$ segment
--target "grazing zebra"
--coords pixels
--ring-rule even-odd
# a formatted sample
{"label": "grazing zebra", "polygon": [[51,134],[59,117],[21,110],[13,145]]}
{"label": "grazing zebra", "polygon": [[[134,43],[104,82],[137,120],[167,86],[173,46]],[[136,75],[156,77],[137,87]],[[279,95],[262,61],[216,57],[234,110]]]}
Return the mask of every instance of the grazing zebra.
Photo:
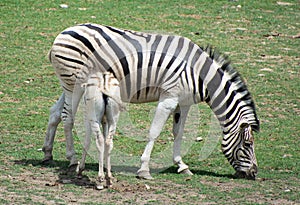
{"label": "grazing zebra", "polygon": [[[90,146],[91,138],[91,134],[95,135],[97,149],[99,154],[98,157],[99,166],[98,175],[98,180],[101,184],[96,187],[99,189],[104,189],[102,183],[106,180],[106,184],[109,188],[112,184],[112,178],[110,156],[113,146],[113,137],[115,133],[120,111],[121,110],[118,103],[121,102],[120,97],[120,92],[119,83],[115,77],[110,73],[102,73],[98,72],[94,75],[93,73],[89,78],[88,81],[82,85],[84,89],[84,95],[83,95],[85,107],[85,120],[86,134],[83,152],[82,159],[77,168],[78,176],[81,178],[85,165],[86,156]],[[104,173],[104,159],[106,166],[106,176]],[[100,128],[100,124],[102,124],[104,136]]]}
{"label": "grazing zebra", "polygon": [[68,28],[57,36],[49,53],[49,58],[63,87],[63,94],[51,110],[49,122],[43,149],[45,154],[44,161],[51,160],[54,137],[57,125],[60,121],[59,114],[61,113],[64,124],[66,140],[67,157],[70,161],[70,165],[77,163],[74,150],[72,134],[73,120],[83,91],[79,85],[86,82],[89,75],[96,72],[112,72],[120,83],[121,97],[123,102],[140,103],[158,101],[156,111],[148,135],[149,139],[141,158],[141,166],[137,173],[140,178],[151,179],[149,165],[150,155],[156,140],[169,116],[173,113],[173,133],[174,137],[173,160],[178,167],[178,172],[192,174],[181,158],[180,147],[187,114],[191,105],[204,101],[210,106],[219,121],[223,131],[222,150],[225,156],[236,171],[236,176],[254,179],[257,173],[257,164],[254,149],[254,139],[252,131],[259,131],[259,121],[256,114],[254,103],[246,86],[240,76],[231,65],[228,59],[210,47],[203,49],[188,39],[180,36],[151,34],[119,29],[113,27],[94,24],[83,24]]}

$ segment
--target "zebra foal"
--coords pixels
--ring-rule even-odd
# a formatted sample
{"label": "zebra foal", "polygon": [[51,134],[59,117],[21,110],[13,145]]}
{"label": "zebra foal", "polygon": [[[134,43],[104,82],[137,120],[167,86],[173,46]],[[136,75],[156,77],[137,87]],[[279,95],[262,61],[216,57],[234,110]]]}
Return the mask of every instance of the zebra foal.
{"label": "zebra foal", "polygon": [[68,28],[57,36],[49,53],[49,58],[63,87],[63,94],[51,110],[47,131],[43,148],[45,154],[44,161],[52,160],[52,154],[55,132],[58,124],[61,120],[60,115],[64,123],[64,128],[66,139],[66,156],[70,161],[70,165],[77,164],[73,143],[72,132],[74,118],[80,99],[84,91],[79,86],[87,81],[89,75],[98,72],[111,72],[120,83],[120,92],[122,101],[133,103],[158,102],[154,117],[148,135],[148,142],[141,157],[141,166],[137,173],[140,178],[151,179],[149,163],[152,150],[155,142],[169,116],[173,114],[173,133],[174,137],[173,160],[178,167],[178,172],[191,174],[189,168],[182,159],[180,149],[186,118],[191,105],[203,102],[208,104],[216,116],[223,131],[222,150],[225,156],[236,171],[236,176],[254,179],[257,174],[257,163],[254,148],[254,138],[253,131],[259,131],[259,121],[257,117],[253,100],[242,78],[231,65],[228,59],[210,47],[203,49],[188,39],[180,36],[153,34],[124,30],[108,26],[93,24],[83,24]]}
{"label": "zebra foal", "polygon": [[[78,165],[77,169],[78,177],[81,177],[84,169],[86,156],[90,146],[91,139],[91,135],[95,136],[97,149],[99,154],[98,157],[99,166],[98,175],[98,180],[101,184],[96,187],[99,189],[104,189],[102,184],[106,179],[106,184],[109,188],[112,184],[112,179],[113,177],[111,171],[110,155],[113,148],[113,137],[115,133],[121,107],[119,82],[114,77],[111,73],[98,73],[91,75],[86,83],[82,84],[84,91],[83,97],[85,108],[85,120],[86,134],[81,162]],[[106,175],[104,175],[104,159],[106,166]],[[103,128],[103,134],[100,128],[101,123]]]}

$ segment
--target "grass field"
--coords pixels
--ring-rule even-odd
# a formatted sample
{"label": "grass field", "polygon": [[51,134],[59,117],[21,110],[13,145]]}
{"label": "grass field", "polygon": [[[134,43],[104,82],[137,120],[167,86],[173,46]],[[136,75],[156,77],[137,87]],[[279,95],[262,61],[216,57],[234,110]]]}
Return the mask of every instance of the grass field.
{"label": "grass field", "polygon": [[[38,0],[1,0],[0,5],[0,144],[0,204],[229,204],[300,204],[300,198],[300,87],[300,4],[298,0],[264,1],[239,0],[235,1],[222,0],[218,1],[193,0],[189,1],[180,0],[172,1],[159,0],[147,1],[108,1],[86,0],[61,1],[55,0],[42,1]],[[97,165],[94,159],[89,157],[84,179],[79,180],[67,172],[68,163],[65,157],[65,146],[62,126],[59,127],[55,141],[54,156],[55,162],[47,167],[40,164],[44,154],[37,150],[42,147],[48,118],[49,109],[61,93],[59,82],[47,58],[47,53],[56,35],[66,27],[85,22],[91,22],[135,30],[178,34],[189,38],[200,45],[211,44],[229,56],[233,64],[245,79],[255,101],[261,124],[261,132],[255,136],[256,154],[259,166],[259,180],[253,181],[232,179],[233,170],[220,151],[220,146],[216,146],[213,153],[205,160],[199,160],[199,154],[204,142],[194,143],[184,158],[194,173],[191,177],[176,174],[176,169],[172,166],[160,173],[156,173],[154,181],[141,181],[130,175],[115,170],[114,176],[118,179],[113,189],[98,191],[93,188],[97,172]],[[146,137],[150,121],[145,119],[154,108],[153,104],[129,105],[129,112],[137,130]],[[139,157],[145,144],[144,142],[132,143],[120,129],[116,137],[114,152],[124,148],[134,157]],[[209,130],[210,111],[205,104],[199,104],[202,115],[197,137],[205,137]],[[167,126],[158,143],[156,150],[169,143],[170,132]],[[76,147],[80,155],[81,145],[77,136]],[[68,8],[59,7],[64,3]]]}

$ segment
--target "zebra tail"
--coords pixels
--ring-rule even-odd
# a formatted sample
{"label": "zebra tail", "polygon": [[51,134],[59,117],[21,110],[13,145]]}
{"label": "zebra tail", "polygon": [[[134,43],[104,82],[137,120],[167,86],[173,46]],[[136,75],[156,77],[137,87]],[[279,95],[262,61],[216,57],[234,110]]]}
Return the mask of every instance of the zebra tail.
{"label": "zebra tail", "polygon": [[107,90],[101,90],[102,93],[108,97],[109,97],[117,103],[121,112],[124,111],[128,110],[126,108],[126,104],[121,101],[119,97],[112,95],[109,93],[105,91]]}

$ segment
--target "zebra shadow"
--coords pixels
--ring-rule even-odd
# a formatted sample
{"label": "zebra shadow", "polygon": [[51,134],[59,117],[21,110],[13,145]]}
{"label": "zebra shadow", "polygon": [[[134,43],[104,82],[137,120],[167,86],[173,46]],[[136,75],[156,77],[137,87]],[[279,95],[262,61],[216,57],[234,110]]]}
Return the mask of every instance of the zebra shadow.
{"label": "zebra shadow", "polygon": [[[42,160],[32,159],[22,159],[20,160],[16,160],[13,162],[17,165],[28,166],[28,167],[33,166],[33,167],[40,168],[42,173],[44,173],[46,181],[45,182],[45,186],[54,186],[60,184],[73,184],[77,186],[82,186],[82,187],[94,189],[97,185],[97,175],[90,177],[83,173],[83,176],[80,178],[77,177],[76,166],[68,167],[69,161],[65,160],[53,160],[47,163],[42,163]],[[114,175],[126,175],[136,177],[136,174],[139,167],[131,166],[121,166],[113,165],[112,170]],[[235,177],[230,174],[221,174],[214,172],[203,170],[190,169],[194,175],[206,176],[210,176],[220,178],[227,178],[231,179]],[[155,175],[166,174],[171,174],[178,175],[176,166],[172,166],[164,170],[156,169],[151,168],[151,173]],[[97,172],[98,170],[98,163],[86,163],[85,168],[86,173],[90,171]],[[58,175],[53,183],[53,175],[47,176],[46,172],[50,172],[48,170],[45,172],[47,168],[51,169]]]}
{"label": "zebra shadow", "polygon": [[[220,178],[227,178],[231,179],[235,178],[233,174],[220,174],[218,173],[205,170],[194,169],[190,169],[190,170],[194,175],[205,176],[210,176]],[[160,172],[160,173],[171,174],[178,174],[177,171],[178,167],[174,166],[172,166],[165,170]]]}
{"label": "zebra shadow", "polygon": [[[116,166],[112,166],[112,171],[121,175],[123,175],[122,174],[136,177],[137,176],[136,174],[137,172],[140,167],[136,166],[118,166],[114,165]],[[220,178],[227,178],[231,179],[235,178],[233,174],[222,174],[205,170],[191,169],[191,171],[194,175],[205,176],[210,176]],[[155,179],[155,176],[155,175],[160,176],[158,175],[163,174],[178,175],[178,173],[177,171],[178,167],[176,166],[170,166],[172,167],[164,168],[165,169],[159,168],[161,169],[155,168],[150,168],[151,175],[153,175]]]}
{"label": "zebra shadow", "polygon": [[[82,186],[88,188],[93,188],[97,185],[95,180],[91,180],[87,175],[83,175],[82,178],[78,178],[77,175],[76,170],[76,166],[70,166],[72,167],[68,167],[69,161],[65,160],[53,160],[43,164],[42,160],[32,159],[22,159],[20,160],[15,160],[14,163],[16,165],[20,165],[24,166],[31,167],[31,166],[41,170],[41,172],[44,176],[43,181],[45,181],[45,186],[55,186],[59,184],[73,184],[77,186]],[[97,170],[98,165],[96,164],[90,164],[92,165],[88,165],[89,169]],[[50,170],[54,172],[54,175],[57,174],[57,177],[50,174],[48,176],[49,170],[45,171],[47,168],[52,169]]]}

